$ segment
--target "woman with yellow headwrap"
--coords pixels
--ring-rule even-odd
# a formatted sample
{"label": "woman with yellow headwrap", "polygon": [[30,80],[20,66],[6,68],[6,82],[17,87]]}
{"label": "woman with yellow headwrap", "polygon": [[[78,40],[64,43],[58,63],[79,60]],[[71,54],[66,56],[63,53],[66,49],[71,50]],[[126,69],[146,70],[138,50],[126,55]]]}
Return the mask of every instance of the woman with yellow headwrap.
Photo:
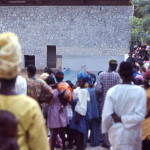
{"label": "woman with yellow headwrap", "polygon": [[0,34],[0,80],[1,84],[0,95],[0,110],[5,110],[15,115],[19,122],[18,127],[17,141],[21,150],[49,150],[49,147],[47,141],[47,136],[46,132],[45,123],[40,109],[36,101],[29,97],[22,95],[17,95],[16,91],[15,90],[15,86],[16,78],[20,70],[21,56],[21,47],[19,43],[18,38],[15,34],[11,33],[2,33],[4,34]]}

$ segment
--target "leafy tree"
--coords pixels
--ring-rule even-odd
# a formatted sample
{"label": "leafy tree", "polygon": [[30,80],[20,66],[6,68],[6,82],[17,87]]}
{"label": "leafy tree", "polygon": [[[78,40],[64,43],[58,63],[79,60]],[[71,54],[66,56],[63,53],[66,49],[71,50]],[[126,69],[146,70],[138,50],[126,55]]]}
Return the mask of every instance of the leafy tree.
{"label": "leafy tree", "polygon": [[145,42],[149,44],[150,44],[150,0],[132,0],[131,2],[134,7],[134,15],[131,22],[132,26],[132,36],[131,38],[134,43],[139,41],[143,43]]}

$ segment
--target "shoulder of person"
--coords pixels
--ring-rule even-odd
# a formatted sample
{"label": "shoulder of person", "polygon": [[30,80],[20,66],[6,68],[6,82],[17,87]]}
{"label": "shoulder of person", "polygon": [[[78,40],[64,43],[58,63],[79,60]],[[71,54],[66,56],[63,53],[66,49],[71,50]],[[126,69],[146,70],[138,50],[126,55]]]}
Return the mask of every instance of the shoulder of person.
{"label": "shoulder of person", "polygon": [[118,84],[114,86],[109,89],[108,91],[112,92],[116,90],[118,87],[119,89],[120,84]]}
{"label": "shoulder of person", "polygon": [[17,95],[19,96],[19,100],[18,103],[20,106],[24,106],[25,109],[29,108],[38,107],[39,107],[39,106],[36,100],[28,96],[24,95]]}
{"label": "shoulder of person", "polygon": [[142,87],[137,85],[133,85],[133,87],[134,87],[136,91],[140,91],[143,92],[141,91],[145,92],[145,89]]}
{"label": "shoulder of person", "polygon": [[25,78],[20,75],[18,75],[17,78],[19,80],[25,80]]}
{"label": "shoulder of person", "polygon": [[116,76],[117,76],[121,77],[120,76],[118,72],[114,72],[112,73]]}
{"label": "shoulder of person", "polygon": [[80,88],[80,91],[79,89],[78,93],[83,94],[89,93],[87,88]]}
{"label": "shoulder of person", "polygon": [[44,83],[46,83],[43,79],[37,78],[36,80],[39,82]]}

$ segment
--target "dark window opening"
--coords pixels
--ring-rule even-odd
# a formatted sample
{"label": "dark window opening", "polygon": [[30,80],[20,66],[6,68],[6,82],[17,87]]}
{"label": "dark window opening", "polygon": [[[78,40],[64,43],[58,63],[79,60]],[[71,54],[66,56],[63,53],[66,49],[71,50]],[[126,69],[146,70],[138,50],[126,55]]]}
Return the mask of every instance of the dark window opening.
{"label": "dark window opening", "polygon": [[27,66],[33,64],[31,65],[35,65],[35,55],[24,55],[25,65],[26,68]]}
{"label": "dark window opening", "polygon": [[47,48],[47,66],[51,68],[56,68],[56,46],[50,45],[48,45]]}

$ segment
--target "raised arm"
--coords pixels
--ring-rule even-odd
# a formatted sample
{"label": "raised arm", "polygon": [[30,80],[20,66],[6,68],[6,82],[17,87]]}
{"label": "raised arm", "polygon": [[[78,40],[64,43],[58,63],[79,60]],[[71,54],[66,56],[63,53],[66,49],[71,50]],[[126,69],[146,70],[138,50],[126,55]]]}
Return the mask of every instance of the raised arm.
{"label": "raised arm", "polygon": [[40,97],[41,103],[42,101],[45,102],[49,102],[52,97],[54,92],[53,91],[51,87],[47,84],[45,83],[47,82],[42,81],[42,92]]}

